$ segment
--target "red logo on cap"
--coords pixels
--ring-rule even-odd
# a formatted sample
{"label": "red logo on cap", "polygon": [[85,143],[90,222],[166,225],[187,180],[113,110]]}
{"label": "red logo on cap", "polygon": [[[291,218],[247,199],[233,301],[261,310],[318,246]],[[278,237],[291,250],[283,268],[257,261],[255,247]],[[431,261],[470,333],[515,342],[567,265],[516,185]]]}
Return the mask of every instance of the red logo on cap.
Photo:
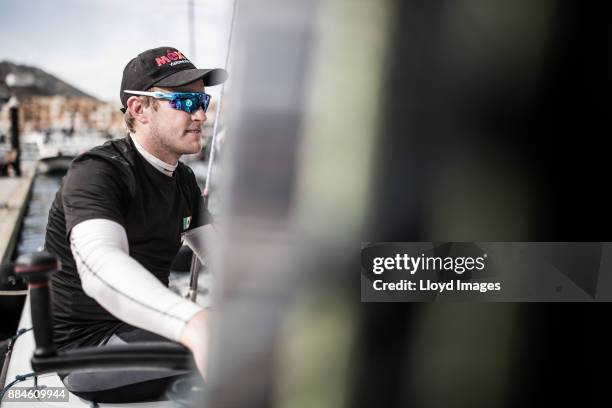
{"label": "red logo on cap", "polygon": [[181,52],[177,51],[168,51],[167,54],[156,58],[156,62],[158,67],[159,67],[169,62],[183,59],[187,59],[186,58]]}

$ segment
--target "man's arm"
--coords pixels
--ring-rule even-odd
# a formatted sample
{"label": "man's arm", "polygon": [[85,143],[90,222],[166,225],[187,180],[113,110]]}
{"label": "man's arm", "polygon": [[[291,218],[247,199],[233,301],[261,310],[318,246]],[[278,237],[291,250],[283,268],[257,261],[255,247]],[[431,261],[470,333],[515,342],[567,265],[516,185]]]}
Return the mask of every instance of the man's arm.
{"label": "man's arm", "polygon": [[134,259],[130,257],[127,236],[124,228],[118,223],[105,219],[91,219],[82,222],[73,227],[70,236],[71,248],[84,291],[117,318],[129,324],[155,333],[175,341],[180,342],[191,350],[202,373],[205,365],[208,334],[207,321],[207,312],[200,306],[181,297],[170,290]]}

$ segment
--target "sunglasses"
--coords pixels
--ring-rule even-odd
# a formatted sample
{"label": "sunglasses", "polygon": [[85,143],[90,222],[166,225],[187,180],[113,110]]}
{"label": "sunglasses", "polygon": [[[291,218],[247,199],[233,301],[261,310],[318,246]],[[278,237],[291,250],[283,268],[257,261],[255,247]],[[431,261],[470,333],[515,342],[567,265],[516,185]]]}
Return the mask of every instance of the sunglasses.
{"label": "sunglasses", "polygon": [[191,114],[197,111],[201,106],[206,113],[210,102],[211,95],[205,93],[195,92],[152,92],[140,91],[124,90],[123,92],[130,94],[146,96],[150,96],[157,99],[168,100],[171,107]]}

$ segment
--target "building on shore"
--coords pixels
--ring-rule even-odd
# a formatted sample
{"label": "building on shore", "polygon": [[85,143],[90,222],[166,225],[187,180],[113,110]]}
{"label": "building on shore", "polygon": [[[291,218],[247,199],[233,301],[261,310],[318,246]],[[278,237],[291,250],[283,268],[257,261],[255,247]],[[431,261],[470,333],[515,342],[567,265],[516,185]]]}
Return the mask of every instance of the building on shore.
{"label": "building on shore", "polygon": [[[19,124],[22,133],[52,131],[62,131],[66,133],[73,134],[96,132],[117,136],[125,133],[125,126],[122,113],[117,104],[83,97],[63,96],[29,96],[20,101]],[[7,134],[10,128],[9,107],[5,104],[0,110],[0,134]]]}

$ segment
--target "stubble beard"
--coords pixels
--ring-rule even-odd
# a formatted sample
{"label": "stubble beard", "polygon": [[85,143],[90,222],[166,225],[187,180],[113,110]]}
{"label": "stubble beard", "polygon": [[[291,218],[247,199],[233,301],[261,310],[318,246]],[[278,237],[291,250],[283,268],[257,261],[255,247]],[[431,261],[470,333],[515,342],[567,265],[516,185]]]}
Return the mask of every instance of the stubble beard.
{"label": "stubble beard", "polygon": [[184,141],[180,139],[187,137],[191,139],[196,136],[194,134],[188,133],[175,134],[169,135],[163,132],[160,128],[158,122],[156,120],[152,121],[150,130],[151,138],[155,145],[157,150],[165,156],[173,156],[171,158],[178,160],[183,154],[195,154],[200,152],[202,148],[202,140],[201,135],[197,135],[197,143],[191,143],[187,146],[184,145]]}
{"label": "stubble beard", "polygon": [[171,143],[173,136],[176,137],[176,135],[171,135],[169,136],[163,133],[158,127],[157,122],[153,122],[151,128],[151,138],[155,145],[157,150],[161,152],[165,155],[175,156],[177,160],[179,157],[186,153],[179,150]]}

